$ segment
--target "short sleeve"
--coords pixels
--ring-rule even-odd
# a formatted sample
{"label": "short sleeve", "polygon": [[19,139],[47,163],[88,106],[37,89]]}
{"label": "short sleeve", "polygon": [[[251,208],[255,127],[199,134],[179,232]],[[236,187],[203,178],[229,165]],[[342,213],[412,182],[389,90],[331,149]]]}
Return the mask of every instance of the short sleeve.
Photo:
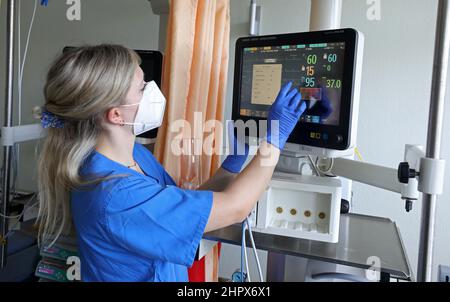
{"label": "short sleeve", "polygon": [[212,207],[213,195],[212,191],[198,191],[181,189],[175,186],[163,186],[141,179],[134,179],[121,182],[120,188],[113,195],[105,212],[106,224],[112,240],[129,251],[151,259],[157,259],[182,265],[191,266],[193,262],[198,246],[204,232]]}

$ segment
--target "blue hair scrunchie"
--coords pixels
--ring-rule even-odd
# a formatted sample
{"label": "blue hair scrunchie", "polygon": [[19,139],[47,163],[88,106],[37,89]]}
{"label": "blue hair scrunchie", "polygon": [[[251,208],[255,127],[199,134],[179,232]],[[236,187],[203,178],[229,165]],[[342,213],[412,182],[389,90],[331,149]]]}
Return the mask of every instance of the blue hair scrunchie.
{"label": "blue hair scrunchie", "polygon": [[52,113],[47,111],[43,111],[42,114],[41,120],[41,124],[43,128],[63,128],[64,126],[64,120]]}

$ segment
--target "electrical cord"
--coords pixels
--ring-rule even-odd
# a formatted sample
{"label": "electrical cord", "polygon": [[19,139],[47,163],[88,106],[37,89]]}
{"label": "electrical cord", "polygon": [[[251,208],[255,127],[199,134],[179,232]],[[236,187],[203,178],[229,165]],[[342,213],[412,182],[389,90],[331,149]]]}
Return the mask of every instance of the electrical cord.
{"label": "electrical cord", "polygon": [[19,115],[19,123],[20,125],[21,117],[21,0],[17,0],[17,36],[18,34],[17,41],[17,52],[18,62],[17,66],[18,80],[18,95],[19,111],[18,109]]}
{"label": "electrical cord", "polygon": [[[27,38],[24,51],[23,60],[22,62],[19,61],[20,68],[19,79],[19,126],[21,122],[21,103],[23,75],[23,72],[27,56],[29,44],[31,33],[34,23],[35,16],[36,14],[37,4],[37,0],[35,0],[33,12],[28,30]],[[19,34],[20,36],[20,32],[19,30]],[[19,47],[19,51],[20,53],[20,49]],[[19,55],[19,59],[20,61],[20,57]],[[20,23],[20,18],[19,21]]]}
{"label": "electrical cord", "polygon": [[[22,0],[19,0],[18,3],[18,70],[18,125],[20,126],[22,123],[22,93],[23,75],[24,67],[26,62],[29,44],[31,33],[34,23],[36,13],[37,5],[37,0],[34,1],[34,6],[33,11],[28,30],[26,42],[22,61],[21,56],[21,31],[20,27],[21,21],[21,15],[20,13],[21,9],[20,5]],[[20,146],[17,146],[17,153],[16,160],[19,161],[20,151]]]}
{"label": "electrical cord", "polygon": [[243,225],[244,229],[243,242],[243,250],[244,254],[245,266],[246,272],[247,282],[251,282],[251,278],[250,273],[248,261],[247,248],[246,243],[245,230],[247,227],[246,223],[244,221]]}
{"label": "electrical cord", "polygon": [[10,235],[14,229],[20,221],[20,220],[27,210],[28,210],[35,207],[35,206],[39,204],[39,202],[38,201],[34,203],[28,207],[26,206],[37,196],[35,195],[37,194],[33,193],[28,201],[24,204],[24,208],[20,214],[18,215],[10,216],[6,216],[0,213],[0,216],[5,218],[8,219],[17,219],[17,220],[9,229],[4,238],[7,239]]}
{"label": "electrical cord", "polygon": [[[247,216],[246,221],[247,225],[253,250],[255,259],[257,264],[258,271],[260,282],[263,282],[263,276],[260,261],[257,253],[256,246],[254,240],[250,223],[248,218]],[[248,274],[249,276],[249,272],[248,270]]]}
{"label": "electrical cord", "polygon": [[248,257],[246,249],[246,242],[245,231],[247,230],[249,231],[249,235],[251,242],[252,248],[257,265],[259,278],[260,282],[263,282],[263,276],[260,262],[253,237],[251,226],[248,217],[242,224],[242,228],[241,251],[241,281],[244,282],[244,263],[245,261],[246,274],[247,282],[251,282],[251,279],[249,267]]}
{"label": "electrical cord", "polygon": [[24,204],[24,208],[20,214],[16,215],[5,215],[2,213],[0,213],[0,217],[2,217],[8,219],[20,219],[23,215],[25,211],[29,208],[31,208],[35,206],[38,202],[34,203],[34,204],[27,208],[28,204],[35,198],[36,194],[32,194],[29,200]]}
{"label": "electrical cord", "polygon": [[309,154],[307,157],[310,163],[310,165],[313,169],[315,172],[317,176],[321,176],[320,172],[317,167],[313,160],[312,159],[312,158]]}
{"label": "electrical cord", "polygon": [[242,223],[241,242],[241,255],[240,272],[241,277],[240,280],[242,282],[244,282],[244,253],[245,235],[245,225],[246,224]]}
{"label": "electrical cord", "polygon": [[[4,238],[7,239],[14,230],[17,225],[20,221],[21,217],[25,212],[25,210],[24,210],[21,215],[14,224],[14,225],[11,226],[9,231],[6,234]],[[34,203],[36,204],[31,205],[28,209],[30,209],[36,206],[37,204],[38,206],[38,202]]]}
{"label": "electrical cord", "polygon": [[362,156],[361,153],[360,153],[358,148],[356,146],[355,149],[355,153],[360,161],[364,161]]}
{"label": "electrical cord", "polygon": [[335,175],[330,173],[334,165],[334,158],[331,158],[331,162],[330,165],[327,170],[324,171],[320,169],[319,165],[318,164],[319,157],[317,157],[315,162],[314,164],[317,168],[324,176],[331,177],[338,177]]}

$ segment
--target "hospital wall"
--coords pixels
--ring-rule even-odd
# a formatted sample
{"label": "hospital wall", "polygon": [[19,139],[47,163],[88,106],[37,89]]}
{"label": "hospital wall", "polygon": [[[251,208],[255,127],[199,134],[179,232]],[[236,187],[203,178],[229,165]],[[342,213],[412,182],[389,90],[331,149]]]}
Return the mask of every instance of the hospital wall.
{"label": "hospital wall", "polygon": [[[366,14],[369,7],[364,0],[343,0],[342,27],[353,27],[365,33],[365,50],[358,135],[358,147],[366,161],[396,167],[403,157],[404,145],[408,143],[425,144],[428,114],[437,1],[409,0],[381,0],[381,19],[377,21],[368,21]],[[160,32],[160,17],[153,14],[148,0],[82,0],[81,21],[68,21],[66,17],[67,6],[64,1],[50,1],[48,8],[38,8],[29,47],[27,63],[24,69],[22,123],[34,123],[30,113],[33,107],[43,104],[43,88],[46,72],[50,63],[62,50],[63,46],[105,42],[124,44],[132,48],[145,49],[155,49],[162,48]],[[390,218],[398,224],[414,273],[417,266],[417,262],[421,201],[416,202],[412,212],[406,213],[398,195],[354,182],[353,187],[353,212]],[[257,0],[262,6],[262,19],[261,34],[303,31],[308,31],[310,0]],[[447,176],[444,193],[438,200],[437,211],[434,266],[433,279],[437,272],[437,264],[450,264],[450,225],[447,220],[450,215],[450,184]],[[234,57],[234,44],[237,38],[248,34],[248,1],[231,0],[231,30],[230,67],[225,115],[228,119],[231,115],[232,81]],[[21,144],[18,185],[20,189],[36,190],[35,154],[35,143]],[[3,113],[5,62],[5,30],[6,2],[2,0],[0,11],[0,75],[0,120],[3,124]],[[219,275],[228,278],[239,265],[239,247],[224,244]],[[450,159],[450,106],[446,105],[442,157]],[[32,11],[32,1],[22,1],[22,48],[25,44],[25,34]],[[299,264],[289,266],[286,274],[287,280],[296,280],[302,262],[289,257],[289,262]],[[262,261],[266,260],[266,253],[261,251]],[[15,120],[17,116],[17,100],[15,100]],[[252,269],[257,267],[250,256]],[[449,164],[445,173],[450,176]],[[256,276],[256,271],[252,270],[252,276]]]}
{"label": "hospital wall", "polygon": [[[395,168],[403,158],[405,144],[426,144],[427,127],[431,80],[437,0],[428,1],[418,0],[381,0],[380,20],[370,21],[367,17],[367,10],[372,7],[363,0],[343,0],[341,27],[353,27],[363,32],[365,36],[365,44],[357,145],[365,161]],[[389,218],[398,224],[414,274],[417,268],[421,201],[415,202],[412,212],[407,213],[404,209],[404,203],[397,194],[353,182],[353,212]],[[310,4],[310,0],[257,0],[258,4],[262,5],[262,17],[261,34],[308,31]],[[438,200],[437,209],[433,280],[437,275],[437,264],[450,265],[450,165],[447,164],[444,194]],[[226,114],[226,118],[231,116],[232,85],[235,41],[238,37],[248,35],[248,22],[249,18],[248,1],[231,0],[231,44]],[[224,245],[219,274],[227,278],[240,265],[239,247]],[[450,160],[450,90],[445,111],[445,122],[442,146],[442,157]],[[286,269],[286,280],[296,280],[301,274],[302,261],[290,259]],[[257,276],[252,258],[252,276]],[[266,252],[261,252],[262,257],[266,258]]]}

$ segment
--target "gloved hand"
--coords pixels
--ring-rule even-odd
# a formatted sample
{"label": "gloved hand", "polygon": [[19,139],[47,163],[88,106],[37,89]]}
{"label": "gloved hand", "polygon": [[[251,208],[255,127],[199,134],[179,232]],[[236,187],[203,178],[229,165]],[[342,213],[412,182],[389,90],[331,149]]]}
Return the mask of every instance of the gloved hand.
{"label": "gloved hand", "polygon": [[231,154],[228,155],[222,164],[222,168],[232,173],[239,173],[241,169],[247,158],[249,151],[249,146],[245,142],[245,137],[239,137],[238,139],[234,133],[234,125],[233,121],[227,121],[227,130],[229,146]]}
{"label": "gloved hand", "polygon": [[[268,122],[267,129],[267,142],[282,150],[289,136],[299,120],[300,117],[306,108],[305,102],[301,100],[301,93],[295,88],[291,90],[292,82],[290,82],[282,87],[276,99],[269,110],[267,121]],[[276,123],[278,123],[278,128],[277,130]]]}
{"label": "gloved hand", "polygon": [[317,101],[311,108],[307,109],[304,113],[308,115],[316,116],[320,116],[320,120],[325,119],[329,117],[333,111],[333,108],[329,99],[326,87],[322,84],[319,84],[319,88],[323,89],[322,90],[322,97],[321,101]]}

